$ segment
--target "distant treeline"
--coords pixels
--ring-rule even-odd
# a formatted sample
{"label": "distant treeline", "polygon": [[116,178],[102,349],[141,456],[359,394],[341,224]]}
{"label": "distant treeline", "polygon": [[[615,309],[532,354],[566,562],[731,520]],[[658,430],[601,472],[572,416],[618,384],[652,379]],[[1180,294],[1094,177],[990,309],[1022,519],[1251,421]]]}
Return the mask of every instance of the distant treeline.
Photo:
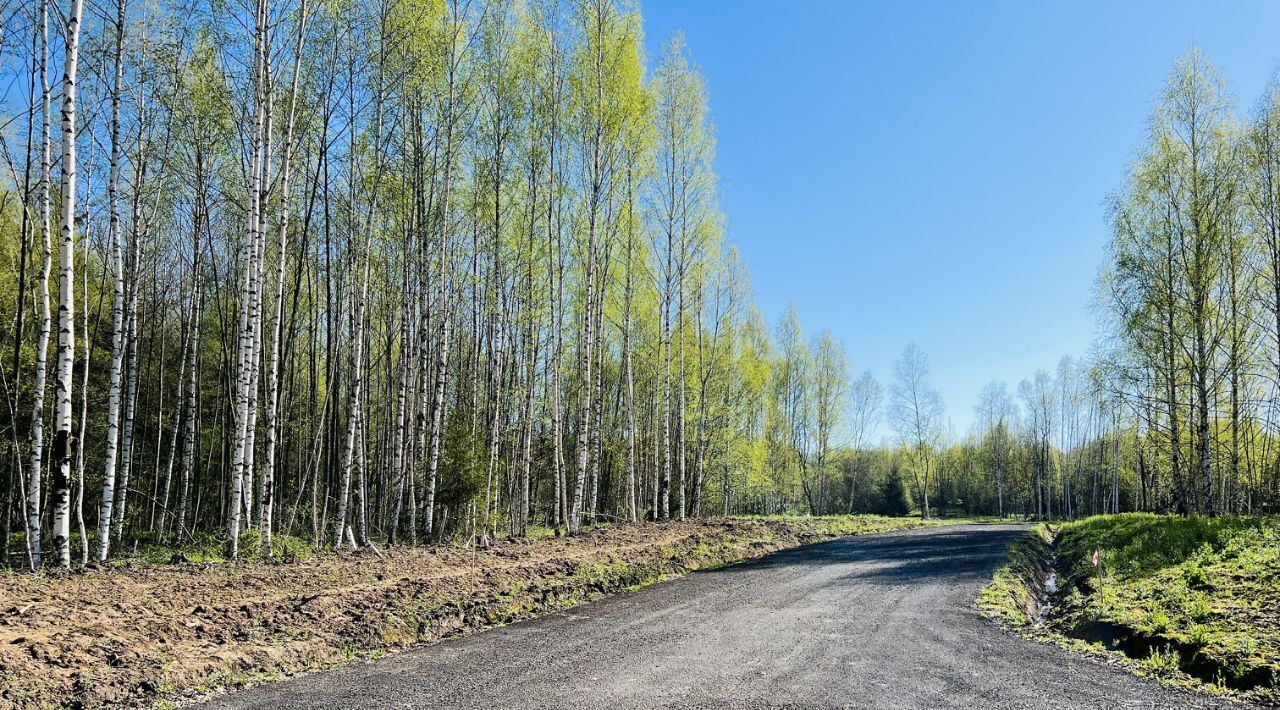
{"label": "distant treeline", "polygon": [[1148,130],[1121,189],[1109,197],[1112,238],[1097,286],[1102,339],[1083,362],[1064,357],[1053,374],[1040,370],[1013,390],[1000,381],[986,386],[976,409],[979,425],[965,437],[948,436],[936,426],[928,448],[937,452],[937,497],[970,512],[1012,512],[1058,517],[1133,510],[1161,512],[1224,514],[1275,512],[1280,504],[1280,200],[1280,88],[1272,84],[1246,117],[1237,115],[1221,75],[1197,49],[1177,61],[1150,117]]}

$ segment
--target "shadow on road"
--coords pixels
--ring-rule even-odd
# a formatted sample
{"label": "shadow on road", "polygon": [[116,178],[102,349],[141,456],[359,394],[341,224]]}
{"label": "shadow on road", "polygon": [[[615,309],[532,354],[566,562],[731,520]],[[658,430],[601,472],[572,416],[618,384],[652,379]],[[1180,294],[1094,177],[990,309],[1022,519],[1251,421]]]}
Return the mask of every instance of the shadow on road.
{"label": "shadow on road", "polygon": [[800,566],[826,566],[848,564],[855,570],[841,577],[842,580],[896,586],[943,578],[963,582],[988,577],[1005,558],[1009,546],[1023,531],[1017,528],[994,527],[967,527],[944,531],[932,530],[929,535],[893,535],[846,538],[776,553],[767,557],[700,573],[708,575],[731,575],[776,568]]}

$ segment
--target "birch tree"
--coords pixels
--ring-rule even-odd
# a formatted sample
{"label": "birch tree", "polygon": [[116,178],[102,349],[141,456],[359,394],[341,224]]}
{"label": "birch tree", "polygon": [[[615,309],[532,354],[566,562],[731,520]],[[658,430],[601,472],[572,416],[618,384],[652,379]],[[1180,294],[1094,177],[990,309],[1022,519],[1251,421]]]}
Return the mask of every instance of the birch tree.
{"label": "birch tree", "polygon": [[75,350],[74,294],[75,216],[77,180],[77,120],[76,111],[80,29],[83,8],[81,0],[73,0],[67,19],[66,50],[63,78],[61,212],[62,235],[60,256],[58,361],[55,410],[55,441],[53,449],[55,457],[53,538],[59,567],[70,568],[70,482],[72,462],[72,381]]}
{"label": "birch tree", "polygon": [[925,520],[930,517],[929,492],[936,456],[936,448],[941,432],[943,406],[941,395],[930,385],[928,357],[913,343],[906,347],[893,366],[893,380],[890,390],[889,419],[908,455],[916,485],[916,493],[921,503],[921,515]]}
{"label": "birch tree", "polygon": [[52,254],[51,183],[52,176],[51,139],[52,112],[48,74],[49,61],[48,0],[42,0],[40,7],[40,39],[41,52],[39,67],[42,101],[40,204],[41,230],[43,242],[42,261],[38,283],[40,310],[40,327],[36,350],[32,423],[31,460],[27,494],[27,530],[33,570],[41,567],[41,525],[44,440],[43,436],[48,346],[51,329],[51,318],[49,288]]}
{"label": "birch tree", "polygon": [[118,0],[116,5],[114,57],[109,134],[111,143],[107,195],[109,219],[108,236],[111,252],[114,290],[112,304],[112,344],[109,374],[104,476],[99,512],[97,562],[104,563],[109,553],[119,446],[119,433],[123,379],[123,366],[126,344],[124,316],[125,306],[125,280],[119,192],[120,162],[122,158],[121,131],[121,111],[124,69],[124,40],[126,12],[126,0]]}

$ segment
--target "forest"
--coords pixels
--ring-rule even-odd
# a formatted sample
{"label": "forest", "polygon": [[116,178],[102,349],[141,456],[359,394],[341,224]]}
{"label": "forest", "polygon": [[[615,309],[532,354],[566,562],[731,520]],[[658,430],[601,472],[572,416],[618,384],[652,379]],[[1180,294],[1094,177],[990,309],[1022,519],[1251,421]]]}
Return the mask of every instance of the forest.
{"label": "forest", "polygon": [[[993,491],[997,510],[1007,510],[1011,491],[1016,511],[1043,517],[1071,517],[1127,511],[1219,515],[1275,514],[1280,503],[1280,394],[1280,130],[1280,89],[1273,82],[1246,115],[1238,114],[1225,79],[1200,49],[1193,49],[1177,60],[1155,99],[1146,133],[1119,188],[1106,197],[1112,237],[1095,286],[1099,331],[1094,350],[1082,359],[1062,358],[1054,373],[1039,371],[1018,384],[1015,396],[1004,382],[984,387],[977,405],[978,431],[964,442],[944,448],[959,485],[949,495],[986,501],[980,509],[989,510]],[[975,482],[968,471],[986,471]]]}
{"label": "forest", "polygon": [[488,540],[545,526],[569,534],[594,523],[746,512],[782,512],[832,503],[815,470],[829,468],[849,379],[844,351],[829,335],[807,343],[792,312],[772,336],[751,301],[745,265],[725,236],[713,168],[715,144],[705,85],[680,36],[672,37],[650,72],[638,8],[610,0],[533,3],[441,1],[147,4],[121,1],[105,7],[40,3],[12,8],[5,24],[6,172],[0,222],[5,258],[5,557],[13,567],[102,563],[119,551],[215,536],[235,558],[245,534],[268,557],[278,536],[320,548]]}
{"label": "forest", "polygon": [[970,432],[954,431],[922,350],[910,344],[884,379],[853,374],[846,346],[828,332],[807,334],[794,307],[770,325],[753,300],[745,256],[734,247],[719,201],[708,87],[681,35],[647,57],[640,7],[622,0],[267,0],[64,3],[36,0],[6,6],[0,36],[4,92],[0,192],[0,389],[3,393],[3,563],[16,569],[97,565],[139,548],[217,543],[228,557],[289,555],[289,550],[457,543],[486,547],[493,540],[632,521],[742,515],[862,513],[1060,518],[1126,511],[1226,514],[1274,512],[1280,497],[1280,183],[1280,93],[1271,90],[1240,116],[1217,69],[1195,50],[1175,63],[1126,180],[1108,199],[1113,238],[1097,284],[1101,337],[1094,351],[1010,386],[996,381],[982,391]]}
{"label": "forest", "polygon": [[[1062,357],[1053,371],[1042,369],[1012,385],[999,379],[983,387],[974,406],[975,423],[967,433],[954,431],[938,390],[929,383],[927,356],[910,345],[894,364],[886,403],[873,381],[846,389],[841,446],[812,472],[847,497],[850,511],[905,512],[908,508],[978,515],[1013,515],[1052,520],[1131,511],[1218,515],[1272,515],[1280,506],[1280,144],[1280,85],[1271,84],[1246,115],[1239,114],[1225,79],[1200,49],[1193,49],[1177,60],[1155,98],[1147,129],[1120,187],[1106,196],[1110,239],[1090,306],[1098,317],[1097,338],[1089,354]],[[856,422],[876,420],[879,411],[894,437],[878,446],[868,446]],[[822,507],[834,513],[840,495]]]}

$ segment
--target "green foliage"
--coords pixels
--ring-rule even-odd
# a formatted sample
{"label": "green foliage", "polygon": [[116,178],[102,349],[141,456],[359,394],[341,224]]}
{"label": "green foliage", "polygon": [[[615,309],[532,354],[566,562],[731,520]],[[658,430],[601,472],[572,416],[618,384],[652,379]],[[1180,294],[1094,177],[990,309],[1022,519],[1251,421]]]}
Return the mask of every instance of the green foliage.
{"label": "green foliage", "polygon": [[[1188,582],[1205,583],[1203,565],[1212,561],[1220,554],[1229,550],[1241,551],[1240,547],[1261,536],[1274,535],[1277,525],[1276,518],[1256,517],[1175,517],[1141,513],[1099,516],[1064,525],[1058,543],[1059,554],[1075,565],[1088,560],[1097,548],[1102,548],[1103,567],[1106,574],[1121,579],[1141,576],[1176,565]],[[1199,572],[1188,572],[1188,568],[1201,568]]]}
{"label": "green foliage", "polygon": [[[1201,665],[1219,669],[1223,683],[1255,692],[1253,684],[1280,668],[1280,582],[1280,517],[1176,517],[1142,514],[1098,516],[1061,526],[1056,543],[1058,554],[1070,570],[1068,584],[1088,591],[1089,599],[1064,605],[1067,627],[1100,621],[1133,630],[1164,645],[1142,663],[1153,674],[1166,677],[1179,667],[1179,646],[1183,657],[1194,651]],[[1100,580],[1089,558],[1100,547],[1104,573]]]}
{"label": "green foliage", "polygon": [[[213,564],[226,562],[227,538],[225,532],[198,532],[192,538],[175,545],[170,536],[160,537],[153,534],[137,535],[137,545],[119,554],[112,560],[112,564],[124,566],[140,564]],[[295,536],[276,534],[272,537],[273,559],[284,562],[304,561],[312,556],[315,551],[309,542]],[[239,560],[243,562],[259,561],[265,559],[262,531],[251,529],[242,531],[240,538]]]}
{"label": "green foliage", "polygon": [[1204,592],[1195,592],[1190,596],[1184,600],[1182,608],[1185,616],[1192,621],[1197,622],[1207,620],[1212,614],[1212,606],[1209,598]]}
{"label": "green foliage", "polygon": [[885,478],[881,488],[881,499],[879,512],[885,515],[901,516],[907,514],[910,510],[900,471],[895,466]]}
{"label": "green foliage", "polygon": [[848,515],[814,516],[776,515],[774,516],[748,516],[743,518],[750,520],[771,520],[784,522],[790,531],[824,537],[848,536],[886,532],[960,523],[966,521],[960,520],[941,521],[937,520],[924,521],[914,518],[906,518],[877,515]]}
{"label": "green foliage", "polygon": [[1188,644],[1201,649],[1209,643],[1211,631],[1207,626],[1200,624],[1193,624],[1188,628],[1186,636]]}
{"label": "green foliage", "polygon": [[1167,613],[1159,609],[1155,609],[1147,612],[1144,626],[1147,631],[1152,634],[1162,634],[1169,630],[1170,626],[1170,619]]}
{"label": "green foliage", "polygon": [[1050,571],[1047,564],[1051,534],[1047,526],[1039,525],[1016,540],[1010,547],[1008,563],[996,572],[991,583],[981,590],[977,603],[980,612],[985,616],[1019,628],[1027,628],[1038,622],[1038,596]]}
{"label": "green foliage", "polygon": [[1164,678],[1174,677],[1180,669],[1181,660],[1179,652],[1167,645],[1163,650],[1154,648],[1151,653],[1144,661],[1144,666],[1153,676]]}

